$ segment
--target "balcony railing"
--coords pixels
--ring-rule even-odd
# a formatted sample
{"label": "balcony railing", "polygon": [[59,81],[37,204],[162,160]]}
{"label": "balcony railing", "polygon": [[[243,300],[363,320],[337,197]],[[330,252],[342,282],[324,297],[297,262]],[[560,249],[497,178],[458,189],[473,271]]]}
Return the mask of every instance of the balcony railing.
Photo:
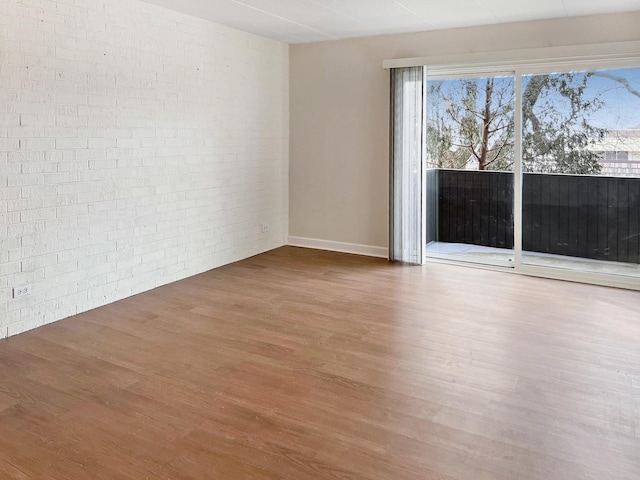
{"label": "balcony railing", "polygon": [[[524,251],[619,262],[640,263],[640,178],[625,178],[579,175],[541,174],[525,173],[523,177],[523,218],[522,234]],[[428,170],[427,181],[437,190],[437,221],[427,226],[429,241],[460,243],[507,249],[513,249],[514,216],[513,211],[514,198],[513,173],[488,171],[444,170]],[[434,201],[436,197],[433,193],[429,201]]]}

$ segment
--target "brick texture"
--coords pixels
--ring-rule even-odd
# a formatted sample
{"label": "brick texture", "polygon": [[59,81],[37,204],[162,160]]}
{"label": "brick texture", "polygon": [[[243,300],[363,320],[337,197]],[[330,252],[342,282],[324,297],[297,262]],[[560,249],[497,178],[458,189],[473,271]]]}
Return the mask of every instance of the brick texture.
{"label": "brick texture", "polygon": [[[286,244],[288,216],[288,46],[134,0],[0,0],[0,339],[174,281]],[[12,299],[12,287],[28,283],[34,287],[30,296]],[[261,232],[262,222],[271,225],[268,233]]]}

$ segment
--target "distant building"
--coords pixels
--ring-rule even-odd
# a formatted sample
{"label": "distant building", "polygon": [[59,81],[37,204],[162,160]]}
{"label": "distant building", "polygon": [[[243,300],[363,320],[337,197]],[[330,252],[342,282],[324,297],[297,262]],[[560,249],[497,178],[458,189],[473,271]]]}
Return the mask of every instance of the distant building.
{"label": "distant building", "polygon": [[602,175],[609,176],[636,177],[640,177],[640,125],[638,128],[625,130],[613,130],[609,131],[606,137],[596,142],[591,148],[602,155],[598,162],[602,165]]}

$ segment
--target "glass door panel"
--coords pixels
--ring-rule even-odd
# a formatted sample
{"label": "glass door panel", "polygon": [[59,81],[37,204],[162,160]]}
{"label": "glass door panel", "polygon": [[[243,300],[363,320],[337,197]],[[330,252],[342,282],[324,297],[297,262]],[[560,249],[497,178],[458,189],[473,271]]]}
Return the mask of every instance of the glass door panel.
{"label": "glass door panel", "polygon": [[523,151],[522,224],[523,251],[522,262],[528,265],[566,269],[583,272],[631,276],[640,276],[640,69],[622,69],[522,76]]}
{"label": "glass door panel", "polygon": [[514,136],[515,80],[513,74],[478,78],[427,80],[426,121],[426,190],[427,194],[426,253],[427,257],[512,267],[514,255]]}

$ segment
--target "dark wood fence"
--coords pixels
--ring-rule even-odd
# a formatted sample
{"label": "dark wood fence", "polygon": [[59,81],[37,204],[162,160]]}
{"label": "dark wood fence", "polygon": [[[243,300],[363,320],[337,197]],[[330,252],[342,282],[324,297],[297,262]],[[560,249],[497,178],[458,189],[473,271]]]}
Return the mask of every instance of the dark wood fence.
{"label": "dark wood fence", "polygon": [[[640,179],[575,175],[523,174],[523,250],[527,251],[630,263],[640,263]],[[513,248],[513,174],[506,172],[438,170],[438,240],[442,242],[466,243],[501,248]]]}
{"label": "dark wood fence", "polygon": [[439,231],[438,222],[438,181],[439,177],[437,169],[428,169],[426,172],[426,206],[427,210],[426,221],[426,242],[427,244],[438,240]]}
{"label": "dark wood fence", "polygon": [[461,243],[508,249],[513,248],[514,225],[513,218],[513,174],[505,172],[450,170],[438,170],[438,198],[439,202],[438,217],[439,232],[438,241],[444,242]]}

